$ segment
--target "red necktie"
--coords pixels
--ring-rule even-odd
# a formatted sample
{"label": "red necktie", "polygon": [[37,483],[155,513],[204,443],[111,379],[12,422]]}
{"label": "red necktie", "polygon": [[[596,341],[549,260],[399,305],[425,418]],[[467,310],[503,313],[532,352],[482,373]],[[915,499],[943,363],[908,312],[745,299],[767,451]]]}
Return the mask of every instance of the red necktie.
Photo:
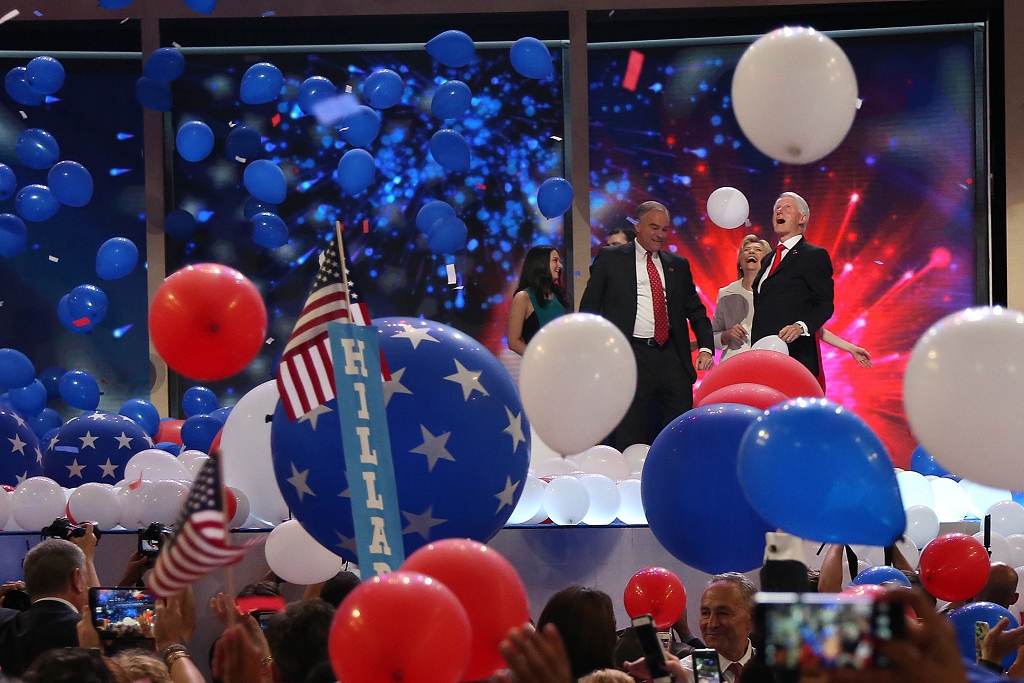
{"label": "red necktie", "polygon": [[733,675],[733,681],[738,682],[743,669],[743,665],[737,662],[734,662],[727,667],[726,672],[731,672]]}
{"label": "red necktie", "polygon": [[766,277],[770,277],[777,269],[782,259],[782,254],[786,247],[781,241],[777,247],[775,256],[772,263],[769,271]]}
{"label": "red necktie", "polygon": [[647,252],[647,268],[650,284],[655,327],[654,338],[658,345],[663,345],[669,338],[669,328],[666,301],[662,282],[652,258],[652,252]]}

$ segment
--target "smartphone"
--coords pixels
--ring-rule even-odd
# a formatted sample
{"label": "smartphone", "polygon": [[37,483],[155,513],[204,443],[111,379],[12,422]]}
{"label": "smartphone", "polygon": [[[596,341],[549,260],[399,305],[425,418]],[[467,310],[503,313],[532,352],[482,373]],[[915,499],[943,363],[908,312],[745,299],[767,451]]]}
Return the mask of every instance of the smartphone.
{"label": "smartphone", "polygon": [[975,661],[982,659],[982,647],[984,640],[990,629],[990,627],[988,623],[984,621],[975,621]]}
{"label": "smartphone", "polygon": [[649,672],[654,683],[671,683],[673,679],[667,670],[664,654],[664,650],[658,637],[652,616],[648,614],[639,616],[632,619],[632,624],[642,649]]}
{"label": "smartphone", "polygon": [[801,667],[813,664],[821,668],[845,668],[858,669],[883,668],[889,665],[888,659],[874,651],[877,640],[888,640],[904,636],[904,609],[901,603],[876,603],[869,597],[839,596],[835,594],[758,593],[756,598],[758,603],[757,618],[765,644],[758,654],[775,672],[778,681],[798,681]]}
{"label": "smartphone", "polygon": [[696,649],[691,653],[695,683],[722,683],[722,676],[720,668],[720,660],[717,651],[713,649]]}
{"label": "smartphone", "polygon": [[153,639],[153,623],[155,612],[155,598],[144,590],[135,588],[94,588],[89,588],[89,603],[92,622],[102,639]]}

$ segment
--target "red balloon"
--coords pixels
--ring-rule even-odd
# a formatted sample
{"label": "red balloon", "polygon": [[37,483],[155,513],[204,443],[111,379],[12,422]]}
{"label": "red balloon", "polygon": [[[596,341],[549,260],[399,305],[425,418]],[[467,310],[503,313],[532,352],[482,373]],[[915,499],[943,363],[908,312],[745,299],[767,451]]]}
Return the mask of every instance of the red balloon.
{"label": "red balloon", "polygon": [[824,397],[823,390],[814,375],[798,361],[785,354],[763,349],[753,349],[733,356],[710,370],[695,392],[695,401],[701,401],[710,393],[727,386],[740,383],[755,383],[770,387],[790,398],[805,397]]}
{"label": "red balloon", "polygon": [[221,441],[223,433],[223,427],[217,433],[214,438],[208,451],[211,453],[217,452],[220,446]]}
{"label": "red balloon", "polygon": [[729,403],[744,405],[764,410],[776,404],[787,400],[788,396],[773,388],[762,384],[748,383],[737,383],[714,390],[695,403],[695,407],[714,404]]}
{"label": "red balloon", "polygon": [[358,683],[455,683],[461,680],[470,658],[471,638],[470,623],[464,608],[453,592],[433,578],[414,572],[398,571],[364,581],[351,592],[338,608],[330,629],[328,647],[333,670],[339,681]]}
{"label": "red balloon", "polygon": [[166,419],[159,423],[158,431],[154,438],[154,443],[171,442],[181,445],[183,444],[180,433],[185,420],[177,419]]}
{"label": "red balloon", "polygon": [[227,522],[234,518],[234,516],[237,511],[238,500],[234,492],[227,485],[222,485],[225,506],[224,515]]}
{"label": "red balloon", "polygon": [[856,598],[863,597],[869,597],[873,599],[885,594],[888,590],[885,586],[873,584],[863,584],[850,586],[839,593],[838,601],[843,602],[845,597],[852,597]]}
{"label": "red balloon", "polygon": [[940,536],[928,543],[921,553],[919,563],[919,575],[924,588],[932,595],[942,600],[951,601],[962,601],[973,597],[986,585],[990,572],[990,561],[989,556],[982,543],[971,536],[959,533],[953,533]]}
{"label": "red balloon", "polygon": [[499,643],[506,638],[510,629],[522,625],[530,620],[529,605],[524,585],[512,565],[496,551],[481,543],[468,539],[446,539],[421,547],[406,559],[401,569],[422,573],[435,578],[451,589],[465,608],[472,630],[472,655],[463,680],[476,681],[487,679],[496,671],[507,666],[499,650]]}
{"label": "red balloon", "polygon": [[234,269],[219,264],[203,263],[186,267],[170,275],[157,290],[149,312],[150,338],[158,353],[171,368],[187,377],[202,381],[222,379],[237,373],[247,366],[263,346],[266,335],[267,314],[260,294],[251,281]]}
{"label": "red balloon", "polygon": [[659,630],[668,630],[686,610],[686,592],[683,584],[677,575],[667,569],[659,567],[649,567],[634,574],[628,582],[623,595],[625,610],[631,618],[646,614],[650,614]]}

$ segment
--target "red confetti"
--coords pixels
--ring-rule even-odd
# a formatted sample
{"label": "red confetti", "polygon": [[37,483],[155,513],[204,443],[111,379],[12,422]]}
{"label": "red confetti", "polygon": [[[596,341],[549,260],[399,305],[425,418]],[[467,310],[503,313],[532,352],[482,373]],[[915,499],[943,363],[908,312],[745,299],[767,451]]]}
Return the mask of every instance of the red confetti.
{"label": "red confetti", "polygon": [[369,228],[369,223],[368,219],[364,219],[363,222],[363,232],[365,233],[369,233],[370,229]]}
{"label": "red confetti", "polygon": [[487,189],[485,185],[481,184],[477,183],[479,184],[476,184],[476,187],[482,190],[486,190]]}
{"label": "red confetti", "polygon": [[72,322],[76,327],[80,327],[88,325],[90,321],[88,317],[84,317],[77,319],[73,320]]}
{"label": "red confetti", "polygon": [[281,120],[281,116],[280,114],[275,114],[272,118],[271,120],[273,127],[277,127]]}
{"label": "red confetti", "polygon": [[623,88],[635,93],[644,62],[644,54],[635,50],[631,50],[629,56],[626,71],[622,83]]}

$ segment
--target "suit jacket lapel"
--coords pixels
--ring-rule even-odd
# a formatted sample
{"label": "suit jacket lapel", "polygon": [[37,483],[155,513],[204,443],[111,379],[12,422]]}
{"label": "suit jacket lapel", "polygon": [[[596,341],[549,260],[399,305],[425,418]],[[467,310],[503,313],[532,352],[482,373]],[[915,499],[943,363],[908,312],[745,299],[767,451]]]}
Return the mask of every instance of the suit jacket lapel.
{"label": "suit jacket lapel", "polygon": [[[791,267],[794,259],[799,255],[806,240],[801,236],[800,240],[787,252],[785,256],[779,264],[779,266],[775,273],[771,273],[774,277],[781,269]],[[772,256],[773,260],[778,256],[777,252]],[[768,268],[770,269],[771,265],[769,263]]]}
{"label": "suit jacket lapel", "polygon": [[666,305],[671,304],[671,299],[672,285],[677,274],[675,272],[674,266],[670,265],[668,261],[664,257],[664,252],[659,251],[659,258],[661,261],[662,269],[664,276],[664,288],[666,299]]}

